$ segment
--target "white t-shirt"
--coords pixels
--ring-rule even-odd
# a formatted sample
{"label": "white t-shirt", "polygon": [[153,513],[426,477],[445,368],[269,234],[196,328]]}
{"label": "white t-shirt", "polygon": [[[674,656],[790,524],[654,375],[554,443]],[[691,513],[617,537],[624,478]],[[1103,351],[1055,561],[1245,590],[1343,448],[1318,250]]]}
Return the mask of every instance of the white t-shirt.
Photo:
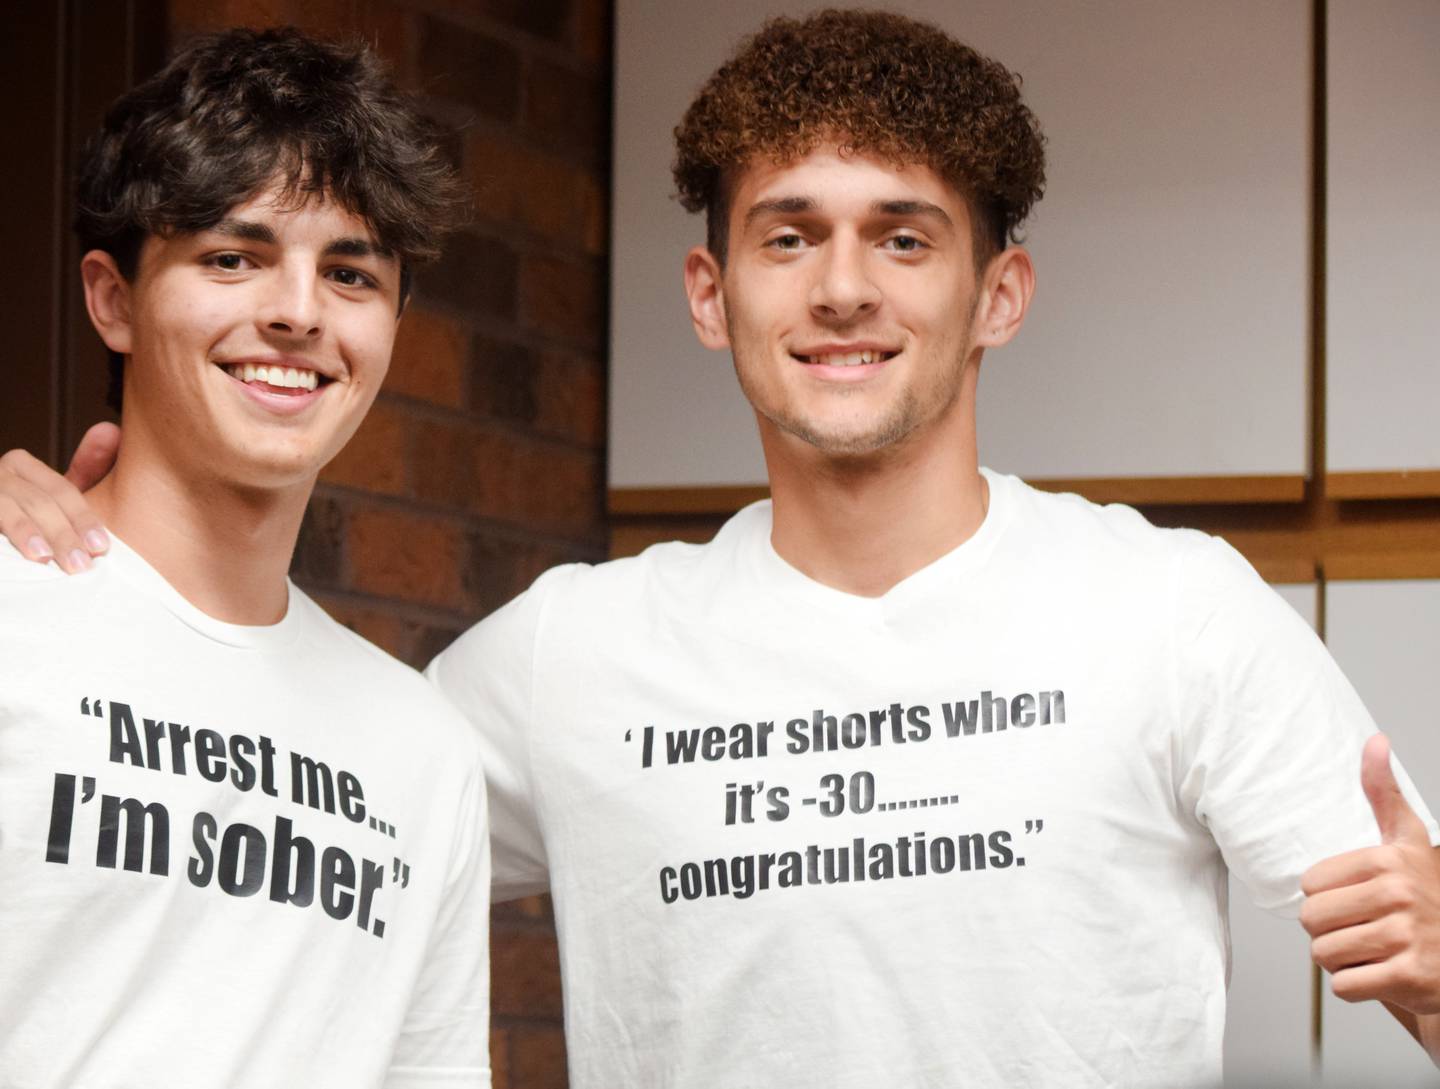
{"label": "white t-shirt", "polygon": [[488,859],[483,778],[471,728],[421,677],[335,623],[292,585],[286,618],[271,627],[219,623],[190,605],[135,553],[119,543],[88,573],[67,577],[0,546],[0,1087],[165,1087],[488,1086]]}
{"label": "white t-shirt", "polygon": [[1155,529],[1133,510],[1038,493],[1015,479],[989,474],[991,501],[982,529],[960,547],[873,600],[840,593],[802,576],[772,551],[768,503],[742,510],[709,545],[662,544],[631,560],[558,569],[438,657],[429,674],[481,730],[489,786],[497,899],[552,889],[561,943],[568,1050],[574,1089],[808,1087],[1185,1087],[1219,1082],[1227,966],[1226,863],[1265,907],[1295,912],[1300,872],[1322,857],[1379,840],[1359,782],[1359,753],[1374,725],[1316,637],[1225,543],[1195,532]]}

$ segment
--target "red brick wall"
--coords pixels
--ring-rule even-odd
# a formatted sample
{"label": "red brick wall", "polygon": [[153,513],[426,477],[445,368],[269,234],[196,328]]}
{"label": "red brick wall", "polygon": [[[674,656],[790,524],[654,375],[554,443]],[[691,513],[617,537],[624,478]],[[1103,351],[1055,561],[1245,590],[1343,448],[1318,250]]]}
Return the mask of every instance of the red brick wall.
{"label": "red brick wall", "polygon": [[[611,0],[170,0],[172,38],[225,26],[288,23],[328,35],[358,34],[374,44],[406,87],[424,95],[429,111],[454,131],[453,148],[477,197],[473,221],[436,266],[423,270],[404,320],[386,389],[355,439],[322,476],[301,536],[293,574],[331,612],[366,637],[417,666],[556,562],[604,559],[606,539],[603,492]],[[558,964],[548,899],[499,906],[493,914],[493,1057],[496,1089],[544,1089],[566,1085]]]}

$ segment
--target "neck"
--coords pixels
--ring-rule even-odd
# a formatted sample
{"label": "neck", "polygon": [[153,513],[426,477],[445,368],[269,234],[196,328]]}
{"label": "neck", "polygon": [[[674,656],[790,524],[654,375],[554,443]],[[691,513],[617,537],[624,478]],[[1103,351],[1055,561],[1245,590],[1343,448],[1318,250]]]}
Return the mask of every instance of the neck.
{"label": "neck", "polygon": [[867,597],[876,597],[969,539],[983,523],[989,503],[988,486],[979,472],[972,411],[954,411],[910,439],[875,455],[842,459],[822,453],[762,421],[762,438],[770,479],[773,508],[772,544],[779,555],[809,578],[844,592]]}
{"label": "neck", "polygon": [[128,431],[113,471],[87,495],[106,525],[162,575],[188,601],[207,615],[228,623],[252,625],[274,624],[284,617],[289,603],[286,576],[313,481],[278,489],[243,489],[217,478],[189,479],[159,457],[148,456]]}

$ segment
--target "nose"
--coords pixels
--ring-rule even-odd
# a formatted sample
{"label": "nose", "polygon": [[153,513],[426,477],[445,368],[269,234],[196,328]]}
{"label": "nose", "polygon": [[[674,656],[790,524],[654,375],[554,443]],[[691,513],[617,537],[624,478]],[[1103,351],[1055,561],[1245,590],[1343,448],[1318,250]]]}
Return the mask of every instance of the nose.
{"label": "nose", "polygon": [[301,339],[313,339],[321,333],[321,300],[319,296],[320,281],[314,269],[297,265],[277,269],[259,316],[261,322],[269,333]]}
{"label": "nose", "polygon": [[833,236],[824,244],[817,267],[817,276],[810,293],[810,307],[817,318],[833,323],[843,323],[865,315],[878,308],[882,294],[869,274],[866,261],[869,247],[858,237],[838,234]]}

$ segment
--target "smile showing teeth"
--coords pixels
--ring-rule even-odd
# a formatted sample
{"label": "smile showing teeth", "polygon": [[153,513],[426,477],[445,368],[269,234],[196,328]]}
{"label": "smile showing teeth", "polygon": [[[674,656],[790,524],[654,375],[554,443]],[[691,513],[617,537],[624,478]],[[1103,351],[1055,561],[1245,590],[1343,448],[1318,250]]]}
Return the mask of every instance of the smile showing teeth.
{"label": "smile showing teeth", "polygon": [[890,359],[897,353],[871,350],[864,350],[855,352],[804,356],[799,357],[807,364],[846,367],[852,367]]}
{"label": "smile showing teeth", "polygon": [[270,366],[245,363],[244,364],[223,364],[223,369],[234,378],[246,383],[259,382],[273,387],[313,391],[318,387],[319,373],[312,370],[277,366]]}

